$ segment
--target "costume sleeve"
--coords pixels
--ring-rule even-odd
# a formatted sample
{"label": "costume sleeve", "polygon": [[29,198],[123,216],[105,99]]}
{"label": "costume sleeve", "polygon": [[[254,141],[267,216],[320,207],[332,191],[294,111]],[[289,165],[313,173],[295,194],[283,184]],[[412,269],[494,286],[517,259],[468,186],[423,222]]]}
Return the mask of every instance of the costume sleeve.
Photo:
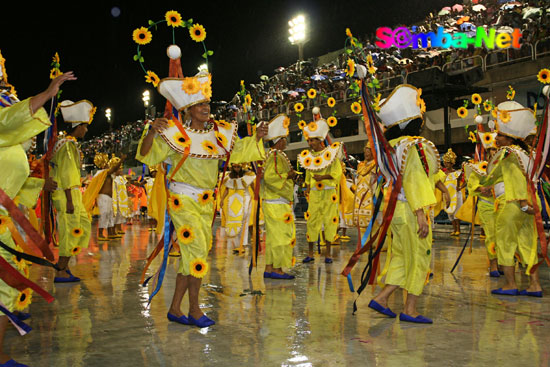
{"label": "costume sleeve", "polygon": [[23,186],[20,190],[17,195],[20,204],[28,208],[33,208],[37,205],[38,198],[43,188],[44,184],[44,179],[32,177],[28,177]]}
{"label": "costume sleeve", "polygon": [[62,146],[56,154],[56,175],[55,179],[57,182],[59,189],[64,190],[77,186],[80,186],[80,169],[79,165],[80,159],[78,150],[75,143],[69,141]]}
{"label": "costume sleeve", "polygon": [[481,182],[481,177],[477,174],[474,172],[472,172],[469,177],[467,183],[467,187],[469,195],[471,195],[475,196],[479,195],[479,192],[475,191],[482,186],[480,182]]}
{"label": "costume sleeve", "polygon": [[140,154],[141,146],[144,139],[148,132],[150,127],[146,126],[143,133],[137,148],[136,157],[137,160],[150,166],[155,165],[162,162],[167,159],[170,153],[171,149],[162,138],[160,135],[156,135],[153,141],[150,151],[144,156]]}
{"label": "costume sleeve", "polygon": [[342,167],[342,162],[338,159],[334,159],[334,160],[329,167],[328,171],[325,173],[332,176],[332,179],[324,181],[327,185],[337,187],[340,182],[341,178],[343,174]]}
{"label": "costume sleeve", "polygon": [[8,107],[0,108],[0,147],[5,147],[25,142],[48,128],[51,124],[48,118],[46,111],[42,108],[33,114],[31,113],[30,98]]}
{"label": "costume sleeve", "polygon": [[265,151],[263,145],[262,140],[256,142],[256,135],[251,136],[243,138],[236,141],[232,150],[231,153],[230,163],[241,163],[252,162],[256,161],[265,160]]}
{"label": "costume sleeve", "polygon": [[412,148],[409,150],[402,178],[402,183],[406,198],[410,207],[413,212],[419,209],[428,207],[436,204],[436,199],[434,193],[433,185],[422,164],[420,158],[416,149]]}
{"label": "costume sleeve", "polygon": [[527,180],[514,155],[510,154],[502,163],[503,178],[505,186],[505,195],[506,201],[510,201],[529,200],[529,196],[527,188]]}
{"label": "costume sleeve", "polygon": [[445,171],[444,173],[441,169],[439,169],[434,178],[434,183],[437,184],[439,182],[444,182],[446,177]]}
{"label": "costume sleeve", "polygon": [[280,192],[278,191],[282,190],[288,178],[288,171],[285,170],[286,165],[284,163],[282,159],[277,159],[277,172],[275,166],[276,159],[274,153],[268,157],[265,168],[264,175],[264,184],[269,187],[273,191]]}

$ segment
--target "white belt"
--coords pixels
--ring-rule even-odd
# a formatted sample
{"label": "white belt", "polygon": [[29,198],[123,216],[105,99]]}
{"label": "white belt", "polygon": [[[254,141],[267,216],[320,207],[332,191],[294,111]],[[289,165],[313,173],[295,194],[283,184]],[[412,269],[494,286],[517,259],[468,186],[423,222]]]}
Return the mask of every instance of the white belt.
{"label": "white belt", "polygon": [[287,200],[281,197],[277,199],[264,200],[263,199],[264,203],[273,204],[290,204],[290,201]]}
{"label": "white belt", "polygon": [[323,189],[319,190],[316,186],[313,186],[312,189],[317,191],[328,190],[335,189],[335,187],[329,186],[324,186]]}
{"label": "white belt", "polygon": [[211,189],[200,188],[189,184],[181,182],[176,182],[174,181],[169,183],[169,190],[173,193],[180,195],[184,195],[192,198],[198,202],[198,198],[206,191],[214,191]]}
{"label": "white belt", "polygon": [[495,198],[496,196],[497,198],[503,195],[504,195],[505,191],[505,187],[504,182],[500,182],[494,185]]}

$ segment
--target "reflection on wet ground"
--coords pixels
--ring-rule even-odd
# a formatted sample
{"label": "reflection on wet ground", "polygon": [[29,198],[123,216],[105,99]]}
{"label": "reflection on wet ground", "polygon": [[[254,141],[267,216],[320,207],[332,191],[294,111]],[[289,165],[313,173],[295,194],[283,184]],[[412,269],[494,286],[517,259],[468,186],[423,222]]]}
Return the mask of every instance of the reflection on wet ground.
{"label": "reflection on wet ground", "polygon": [[[179,259],[171,259],[163,287],[148,309],[147,302],[149,289],[140,286],[139,281],[146,257],[157,239],[143,224],[127,226],[125,238],[100,244],[93,238],[88,251],[83,251],[72,265],[73,274],[84,278],[79,285],[52,285],[53,272],[34,266],[31,272],[32,278],[52,292],[56,299],[51,305],[36,296],[30,310],[33,316],[29,321],[34,330],[25,337],[18,337],[14,329],[7,331],[7,352],[20,362],[35,366],[194,366],[488,366],[547,366],[550,360],[549,332],[550,320],[550,296],[540,299],[525,297],[496,297],[489,294],[500,282],[489,277],[484,246],[476,239],[471,255],[467,250],[454,275],[449,272],[462,246],[462,241],[451,239],[445,226],[436,226],[434,236],[434,276],[420,300],[419,311],[434,319],[434,325],[416,326],[385,318],[366,307],[373,291],[370,286],[357,301],[358,312],[352,316],[352,305],[357,296],[349,291],[347,281],[340,274],[355,246],[356,234],[349,230],[352,241],[334,248],[334,263],[327,266],[317,254],[314,264],[300,263],[307,251],[304,222],[298,222],[298,244],[294,250],[299,263],[290,271],[298,277],[291,281],[263,279],[263,256],[257,269],[248,277],[249,256],[234,256],[226,246],[212,248],[210,271],[204,279],[200,302],[206,313],[218,323],[213,327],[202,329],[167,322],[166,315],[174,287]],[[397,291],[391,300],[390,307],[399,313],[403,306],[402,293]],[[550,290],[548,270],[545,266],[541,273],[543,289]],[[353,271],[354,282],[359,282],[361,265]],[[524,289],[528,278],[516,272]],[[187,311],[186,298],[182,310]],[[156,270],[156,261],[150,271]]]}

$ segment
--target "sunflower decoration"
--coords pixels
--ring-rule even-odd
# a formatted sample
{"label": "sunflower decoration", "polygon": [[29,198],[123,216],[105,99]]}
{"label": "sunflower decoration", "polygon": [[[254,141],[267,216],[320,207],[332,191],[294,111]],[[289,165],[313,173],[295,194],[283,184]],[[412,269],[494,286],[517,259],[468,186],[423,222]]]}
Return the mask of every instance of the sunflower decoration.
{"label": "sunflower decoration", "polygon": [[471,95],[471,100],[474,105],[480,105],[482,103],[482,99],[480,95],[481,94],[475,93]]}
{"label": "sunflower decoration", "polygon": [[174,134],[174,138],[175,142],[183,148],[185,149],[191,146],[191,139],[185,134],[179,131],[178,131]]}
{"label": "sunflower decoration", "polygon": [[205,260],[204,260],[200,258],[196,258],[190,262],[190,272],[193,277],[198,278],[203,278],[206,274],[208,271],[208,265]]}
{"label": "sunflower decoration", "polygon": [[226,129],[226,130],[231,128],[231,124],[227,122],[224,120],[217,120],[216,123],[217,126],[221,128]]}
{"label": "sunflower decoration", "polygon": [[350,107],[352,112],[356,114],[358,114],[360,113],[362,109],[361,104],[360,104],[357,102],[353,102]]}
{"label": "sunflower decoration", "polygon": [[216,146],[211,142],[207,140],[204,140],[201,145],[205,151],[207,151],[210,155],[214,155],[218,153],[218,150]]}
{"label": "sunflower decoration", "polygon": [[309,153],[308,150],[303,150],[300,154],[300,156],[304,158],[308,156]]}
{"label": "sunflower decoration", "polygon": [[496,244],[494,242],[489,245],[488,250],[491,255],[496,255]]}
{"label": "sunflower decoration", "polygon": [[51,64],[52,68],[50,72],[50,79],[54,79],[59,76],[63,74],[60,69],[60,61],[59,54],[56,52],[52,59],[52,63]]}
{"label": "sunflower decoration", "polygon": [[468,109],[467,111],[466,107],[462,106],[457,109],[457,113],[460,118],[466,118],[468,115]]}
{"label": "sunflower decoration", "polygon": [[350,28],[346,28],[345,32],[347,37],[352,38],[353,36],[351,31]]}
{"label": "sunflower decoration", "polygon": [[211,190],[207,190],[200,194],[198,198],[200,203],[203,205],[205,205],[213,201],[213,191]]}
{"label": "sunflower decoration", "polygon": [[290,246],[293,248],[295,247],[296,243],[296,239],[297,238],[293,237],[290,242]]}
{"label": "sunflower decoration", "polygon": [[337,125],[337,118],[334,116],[330,116],[327,120],[327,124],[329,127],[333,127]]}
{"label": "sunflower decoration", "polygon": [[211,84],[207,83],[205,83],[201,85],[201,92],[206,98],[210,99],[212,95],[212,89]]}
{"label": "sunflower decoration", "polygon": [[323,155],[323,158],[328,161],[330,161],[332,157],[332,155],[331,151],[327,150]]}
{"label": "sunflower decoration", "polygon": [[309,138],[309,133],[307,131],[303,131],[303,135],[304,139],[308,140]]}
{"label": "sunflower decoration", "polygon": [[291,266],[294,267],[296,263],[296,258],[297,257],[293,256],[291,262]]}
{"label": "sunflower decoration", "polygon": [[494,137],[489,133],[484,133],[483,136],[483,141],[484,145],[493,145],[494,143]]}
{"label": "sunflower decoration", "polygon": [[537,75],[537,78],[539,82],[545,84],[549,84],[550,82],[550,69],[544,68],[545,69],[541,69]]}
{"label": "sunflower decoration", "polygon": [[183,204],[181,200],[181,199],[176,196],[174,196],[170,195],[168,201],[170,211],[174,212],[178,212],[182,210],[183,208]]}
{"label": "sunflower decoration", "polygon": [[302,130],[306,127],[307,123],[303,120],[300,120],[298,123],[298,127]]}
{"label": "sunflower decoration", "polygon": [[325,186],[322,182],[316,182],[315,184],[315,188],[318,190],[323,190]]}
{"label": "sunflower decoration", "polygon": [[18,256],[15,256],[15,254],[12,258],[13,263],[14,263],[16,268],[21,272],[23,272],[25,267],[27,267],[27,265],[24,259]]}
{"label": "sunflower decoration", "polygon": [[308,125],[308,129],[311,131],[316,131],[318,127],[316,122],[310,122]]}
{"label": "sunflower decoration", "polygon": [[[379,112],[380,110],[380,105],[381,95],[379,92],[376,97],[373,100],[373,106],[372,104],[373,109],[375,112]],[[425,109],[425,104],[423,100],[421,98],[421,103],[424,103],[424,107]],[[422,105],[421,107],[421,113],[422,111]]]}
{"label": "sunflower decoration", "polygon": [[217,140],[222,146],[226,147],[228,143],[227,138],[222,134],[216,131],[215,134]]}
{"label": "sunflower decoration", "polygon": [[285,224],[291,223],[293,219],[293,217],[291,213],[288,212],[283,215],[283,220]]}
{"label": "sunflower decoration", "polygon": [[332,144],[331,147],[331,148],[335,149],[339,147],[340,143],[338,142],[336,142]]}
{"label": "sunflower decoration", "polygon": [[181,27],[184,24],[181,16],[177,11],[171,10],[165,14],[165,19],[167,23],[167,25],[173,27],[173,28],[177,27]]}
{"label": "sunflower decoration", "polygon": [[327,100],[327,103],[328,107],[334,108],[333,107],[335,106],[336,102],[335,98],[331,97],[330,96]]}
{"label": "sunflower decoration", "polygon": [[355,71],[355,63],[352,59],[348,59],[347,62],[345,71],[347,76],[351,78],[354,75]]}
{"label": "sunflower decoration", "polygon": [[197,93],[201,90],[201,86],[199,82],[196,78],[188,77],[184,77],[182,83],[182,90],[186,93],[191,95]]}
{"label": "sunflower decoration", "polygon": [[337,216],[333,216],[335,217],[332,217],[331,221],[333,224],[337,224],[339,221]]}
{"label": "sunflower decoration", "polygon": [[470,131],[469,133],[469,137],[468,138],[472,143],[476,143],[477,140],[474,132]]}
{"label": "sunflower decoration", "polygon": [[82,228],[76,227],[71,230],[71,234],[73,237],[78,238],[82,236],[83,232]]}
{"label": "sunflower decoration", "polygon": [[331,196],[331,200],[334,204],[335,203],[338,201],[338,198],[336,194],[332,194]]}
{"label": "sunflower decoration", "polygon": [[309,234],[306,233],[306,239],[308,242],[312,242],[311,241]]}
{"label": "sunflower decoration", "polygon": [[152,38],[152,34],[148,29],[144,27],[141,27],[134,30],[132,35],[134,42],[135,42],[140,45],[145,45],[151,42]]}
{"label": "sunflower decoration", "polygon": [[160,79],[157,74],[152,71],[148,70],[146,73],[145,78],[147,83],[149,83],[153,84],[154,87],[157,87],[160,82]]}
{"label": "sunflower decoration", "polygon": [[1,234],[5,233],[8,229],[8,221],[10,220],[8,216],[0,215],[0,234]]}
{"label": "sunflower decoration", "polygon": [[313,99],[317,96],[317,91],[315,89],[311,88],[307,91],[307,94],[308,98]]}
{"label": "sunflower decoration", "polygon": [[492,111],[491,110],[493,107],[491,101],[487,100],[486,99],[483,103],[483,107],[486,112]]}
{"label": "sunflower decoration", "polygon": [[307,221],[309,219],[310,215],[309,211],[306,211],[304,214],[304,219]]}
{"label": "sunflower decoration", "polygon": [[250,95],[251,94],[246,94],[244,101],[245,104],[249,106],[252,104],[252,99]]}
{"label": "sunflower decoration", "polygon": [[301,103],[296,103],[294,106],[294,108],[295,112],[299,113],[303,111],[304,109],[304,105]]}
{"label": "sunflower decoration", "polygon": [[504,123],[505,123],[509,122],[511,118],[511,114],[508,111],[504,110],[500,110],[502,111],[499,111],[499,119]]}
{"label": "sunflower decoration", "polygon": [[15,306],[16,311],[22,311],[28,307],[31,304],[32,300],[32,289],[28,288],[26,288],[18,294]]}
{"label": "sunflower decoration", "polygon": [[312,161],[313,160],[309,157],[308,157],[304,159],[302,164],[303,164],[304,167],[309,167],[311,165]]}
{"label": "sunflower decoration", "polygon": [[193,41],[198,42],[202,42],[204,41],[206,37],[206,33],[205,29],[202,25],[198,24],[193,24],[189,29],[190,36]]}
{"label": "sunflower decoration", "polygon": [[80,246],[76,246],[71,249],[71,255],[74,256],[78,255],[81,251],[81,247]]}
{"label": "sunflower decoration", "polygon": [[195,236],[192,227],[188,225],[184,225],[178,229],[177,233],[177,237],[180,243],[184,244],[185,245],[190,244],[195,238]]}
{"label": "sunflower decoration", "polygon": [[506,98],[509,100],[514,100],[516,92],[515,92],[514,88],[510,85],[508,87],[507,95],[506,93]]}
{"label": "sunflower decoration", "polygon": [[486,162],[482,162],[479,166],[479,167],[482,171],[486,171],[488,166],[488,163]]}
{"label": "sunflower decoration", "polygon": [[315,157],[313,160],[313,164],[316,166],[320,166],[322,164],[323,160],[321,157]]}

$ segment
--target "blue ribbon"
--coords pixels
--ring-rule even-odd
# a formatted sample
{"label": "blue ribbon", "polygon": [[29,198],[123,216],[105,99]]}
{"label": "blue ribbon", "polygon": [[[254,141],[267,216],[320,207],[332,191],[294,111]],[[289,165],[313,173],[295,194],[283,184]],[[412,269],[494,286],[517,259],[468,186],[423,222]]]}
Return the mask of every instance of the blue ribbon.
{"label": "blue ribbon", "polygon": [[16,316],[4,307],[0,305],[0,311],[3,313],[14,323],[27,333],[29,333],[32,329],[31,327],[26,324],[22,321]]}

